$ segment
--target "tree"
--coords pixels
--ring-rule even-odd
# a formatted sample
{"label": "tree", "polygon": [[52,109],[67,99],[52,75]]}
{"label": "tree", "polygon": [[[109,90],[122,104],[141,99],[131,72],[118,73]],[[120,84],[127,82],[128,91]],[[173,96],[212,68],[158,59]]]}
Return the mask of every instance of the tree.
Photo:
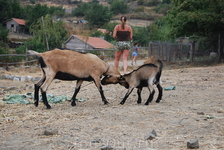
{"label": "tree", "polygon": [[134,27],[133,33],[134,33],[133,37],[133,41],[136,43],[137,43],[142,46],[148,46],[149,38],[149,33],[148,28],[142,27],[135,29]]}
{"label": "tree", "polygon": [[114,0],[111,5],[110,10],[114,15],[116,15],[120,13],[123,14],[128,13],[128,6],[126,2],[122,0]]}
{"label": "tree", "polygon": [[8,40],[7,35],[8,37],[8,30],[6,30],[0,23],[0,54],[6,54],[8,50],[8,48],[7,44],[6,44]]}
{"label": "tree", "polygon": [[[49,44],[49,48],[51,49],[57,47],[61,47],[62,44],[64,40],[67,33],[63,26],[63,22],[61,21],[53,22],[50,15],[46,15],[46,16],[42,18],[44,19],[40,18],[39,18],[37,22],[32,24],[30,28],[31,33],[35,34],[34,35],[33,40],[31,40],[36,42],[34,43],[40,44],[44,44],[47,50],[47,44]],[[47,38],[47,43],[46,41]]]}
{"label": "tree", "polygon": [[84,18],[88,21],[89,25],[92,26],[100,27],[108,23],[110,20],[112,16],[112,15],[106,6],[101,5],[96,3],[94,3],[91,7],[85,14]]}
{"label": "tree", "polygon": [[162,4],[170,4],[171,2],[171,0],[162,0]]}
{"label": "tree", "polygon": [[27,5],[24,7],[24,17],[22,18],[26,19],[26,28],[29,29],[30,25],[34,23],[36,23],[39,18],[48,14],[52,15],[56,15],[56,16],[60,17],[64,15],[64,9],[62,7],[58,7],[50,6],[52,7],[47,7],[47,5],[36,4],[35,6]]}
{"label": "tree", "polygon": [[1,22],[8,20],[6,19],[15,18],[21,18],[21,17],[23,13],[23,8],[21,7],[19,2],[15,0],[12,1],[0,0],[0,22],[3,23]]}
{"label": "tree", "polygon": [[[198,39],[203,39],[207,38],[207,42],[210,42],[210,45],[212,45],[214,50],[217,50],[219,46],[218,45],[218,37],[221,32],[224,31],[224,4],[222,0],[173,0],[174,7],[172,10],[168,11],[168,15],[166,17],[171,30],[170,31],[170,37],[173,38],[183,36],[194,37],[198,37]],[[221,51],[220,55],[223,59],[224,57],[224,56]],[[214,38],[215,36],[216,40],[214,42]],[[222,46],[221,49],[223,49]]]}
{"label": "tree", "polygon": [[77,8],[76,8],[72,11],[72,15],[76,16],[77,17],[81,17],[85,16],[85,13],[91,8],[91,4],[89,3],[83,3],[79,4]]}
{"label": "tree", "polygon": [[35,0],[30,0],[31,5],[32,4],[35,4]]}
{"label": "tree", "polygon": [[169,24],[172,28],[170,33],[171,37],[188,36],[194,35],[201,36],[209,36],[213,34],[216,34],[224,29],[224,23],[222,20],[224,17],[224,3],[219,0],[205,0],[207,1],[201,0],[197,1],[193,0],[186,0],[181,3],[181,0],[175,3],[176,7],[169,11],[167,16]]}

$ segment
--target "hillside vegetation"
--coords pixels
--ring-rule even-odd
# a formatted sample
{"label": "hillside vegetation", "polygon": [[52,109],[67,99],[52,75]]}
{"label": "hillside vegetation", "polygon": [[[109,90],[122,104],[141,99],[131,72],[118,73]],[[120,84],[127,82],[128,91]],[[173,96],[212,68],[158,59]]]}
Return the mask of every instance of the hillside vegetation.
{"label": "hillside vegetation", "polygon": [[[127,4],[128,4],[129,9],[126,15],[130,17],[130,19],[134,19],[149,20],[154,20],[164,15],[164,14],[166,10],[165,10],[162,12],[156,12],[155,10],[158,4],[151,4],[155,6],[150,6],[150,4],[146,5],[147,0],[139,0],[137,1],[129,0]],[[55,6],[57,7],[59,6],[66,10],[65,11],[70,13],[71,11],[72,10],[76,8],[77,6],[81,1],[77,0],[16,0],[20,2],[22,6],[29,5],[33,5],[37,4],[46,5],[49,7],[51,6]],[[110,7],[111,3],[114,0],[98,0],[99,4]],[[95,0],[82,0],[82,2],[86,2],[86,3],[94,1]],[[117,19],[121,16],[120,15],[116,16],[116,14],[113,18],[113,19]],[[153,3],[153,1],[157,1],[160,2],[160,0],[151,0]],[[71,18],[71,15],[67,14],[69,15],[66,16]]]}
{"label": "hillside vegetation", "polygon": [[[206,50],[217,52],[219,49],[220,56],[224,56],[222,51],[224,40],[224,15],[223,11],[224,7],[224,3],[216,0],[207,1],[199,0],[198,1],[192,0],[161,0],[163,1],[155,0],[103,0],[80,1],[66,0],[53,0],[49,1],[39,0],[28,0],[10,1],[0,0],[0,21],[3,22],[9,18],[16,18],[18,17],[26,20],[26,27],[35,37],[29,42],[25,43],[27,47],[35,49],[46,50],[46,34],[48,37],[49,43],[51,43],[50,48],[56,47],[72,34],[81,34],[87,36],[92,36],[99,37],[104,36],[106,40],[112,43],[115,41],[109,33],[113,32],[113,29],[122,14],[125,14],[128,18],[128,23],[132,25],[134,32],[133,40],[143,46],[147,45],[149,41],[163,41],[176,42],[176,39],[180,37],[186,37],[195,43],[198,42],[198,48],[202,51],[208,51]],[[7,32],[4,27],[0,27],[2,33],[0,40],[5,42],[1,45],[5,44]],[[103,35],[96,30],[99,28],[107,29],[108,34]],[[49,23],[43,28],[41,19],[43,16],[45,21]],[[84,23],[76,22],[85,19]],[[149,21],[145,23],[140,23],[144,21]],[[54,34],[57,30],[58,34]],[[25,50],[18,50],[22,52]]]}

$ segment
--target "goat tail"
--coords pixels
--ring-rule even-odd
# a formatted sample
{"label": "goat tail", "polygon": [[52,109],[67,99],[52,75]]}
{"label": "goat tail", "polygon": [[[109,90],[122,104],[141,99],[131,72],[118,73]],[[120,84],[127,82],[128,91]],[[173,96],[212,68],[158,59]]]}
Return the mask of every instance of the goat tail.
{"label": "goat tail", "polygon": [[163,62],[159,59],[157,61],[158,68],[159,66],[159,70],[162,74],[163,65]]}
{"label": "goat tail", "polygon": [[36,58],[40,58],[41,57],[41,53],[35,52],[37,51],[29,50],[28,49],[27,54],[28,54]]}
{"label": "goat tail", "polygon": [[163,65],[162,61],[154,56],[150,56],[147,60],[145,60],[144,64],[152,63],[153,64],[157,66],[158,66],[158,67],[160,71],[161,72],[162,72],[163,66]]}

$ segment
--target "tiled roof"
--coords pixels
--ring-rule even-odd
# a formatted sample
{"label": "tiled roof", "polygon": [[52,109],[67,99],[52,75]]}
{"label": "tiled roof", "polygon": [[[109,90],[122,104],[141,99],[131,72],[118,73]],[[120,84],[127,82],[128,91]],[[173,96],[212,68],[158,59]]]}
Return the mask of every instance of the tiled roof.
{"label": "tiled roof", "polygon": [[86,42],[92,46],[96,49],[109,49],[114,47],[114,45],[108,42],[103,39],[96,37],[88,37],[87,41],[86,38],[86,37],[78,35],[73,35],[84,41],[85,42]]}
{"label": "tiled roof", "polygon": [[105,33],[109,32],[105,29],[98,29],[98,31],[100,31],[105,34]]}
{"label": "tiled roof", "polygon": [[12,19],[20,25],[25,25],[25,23],[26,21],[22,19],[12,18]]}

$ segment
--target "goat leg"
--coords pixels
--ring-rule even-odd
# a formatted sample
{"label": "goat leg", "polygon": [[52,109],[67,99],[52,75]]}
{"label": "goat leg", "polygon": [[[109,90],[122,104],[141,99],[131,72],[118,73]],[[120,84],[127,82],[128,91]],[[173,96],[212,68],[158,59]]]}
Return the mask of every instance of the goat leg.
{"label": "goat leg", "polygon": [[138,100],[137,102],[139,105],[142,101],[141,96],[142,87],[139,87],[137,91],[138,96]]}
{"label": "goat leg", "polygon": [[48,103],[47,99],[46,92],[43,92],[42,90],[42,96],[43,102],[47,108],[47,109],[51,109],[51,107]]}
{"label": "goat leg", "polygon": [[103,86],[100,86],[100,90],[99,91],[101,95],[102,100],[106,106],[106,104],[110,104],[109,103],[106,99],[104,95],[104,93],[102,87]]}
{"label": "goat leg", "polygon": [[129,88],[128,92],[126,93],[124,98],[123,99],[120,103],[122,106],[124,104],[126,100],[133,90],[135,88]]}
{"label": "goat leg", "polygon": [[72,104],[72,106],[76,106],[76,103],[75,102],[77,93],[79,92],[81,87],[79,85],[79,87],[75,89],[75,91],[71,100],[72,100],[71,106]]}
{"label": "goat leg", "polygon": [[34,96],[35,103],[34,101],[34,105],[37,107],[38,107],[39,97],[39,93],[40,85],[39,87],[36,83],[34,86],[35,89]]}
{"label": "goat leg", "polygon": [[75,99],[76,101],[76,97],[79,91],[80,91],[81,85],[83,82],[83,80],[77,80],[76,84],[75,91],[71,100],[72,100],[72,101],[71,105],[74,106],[76,106]]}
{"label": "goat leg", "polygon": [[34,104],[37,108],[38,107],[39,97],[39,90],[41,86],[45,80],[47,78],[44,77],[40,79],[37,84],[34,85],[35,92],[34,93],[34,100],[35,100]]}
{"label": "goat leg", "polygon": [[162,88],[160,84],[157,84],[157,86],[159,93],[158,97],[156,101],[156,103],[159,103],[162,98],[163,89]]}
{"label": "goat leg", "polygon": [[155,90],[152,90],[152,93],[150,90],[150,94],[148,99],[146,103],[144,104],[147,105],[150,103],[151,103],[152,100],[154,96]]}

